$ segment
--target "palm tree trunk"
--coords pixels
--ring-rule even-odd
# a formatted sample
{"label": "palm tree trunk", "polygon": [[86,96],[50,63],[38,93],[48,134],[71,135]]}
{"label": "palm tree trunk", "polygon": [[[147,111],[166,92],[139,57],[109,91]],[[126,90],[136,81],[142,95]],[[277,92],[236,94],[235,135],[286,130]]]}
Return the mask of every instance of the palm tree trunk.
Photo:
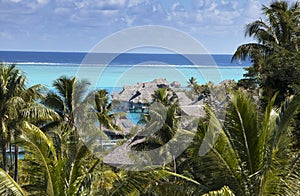
{"label": "palm tree trunk", "polygon": [[[172,155],[173,161],[173,165],[174,173],[177,174],[177,170],[176,159],[174,155]],[[177,178],[175,175],[174,182],[175,184],[177,180]]]}
{"label": "palm tree trunk", "polygon": [[12,145],[10,142],[9,146],[9,150],[10,162],[10,168],[13,164],[13,160],[12,149]]}
{"label": "palm tree trunk", "polygon": [[[10,141],[7,145],[9,146],[9,160],[10,164],[9,162],[10,167],[12,167],[13,163],[12,148],[12,145]],[[9,131],[8,134],[8,138],[7,136],[8,139],[6,140],[11,141],[11,136]]]}
{"label": "palm tree trunk", "polygon": [[[103,143],[103,139],[101,135],[100,138],[100,151],[103,152],[104,150]],[[102,131],[102,127],[100,123],[99,128],[100,126],[100,131]]]}
{"label": "palm tree trunk", "polygon": [[2,152],[3,166],[3,170],[7,172],[7,154],[6,152],[7,148],[6,144],[7,146],[7,142],[5,136],[2,135]]}
{"label": "palm tree trunk", "polygon": [[15,161],[14,168],[14,178],[15,182],[19,183],[18,182],[18,153],[19,155],[18,151],[18,147],[19,146],[15,145],[14,160]]}

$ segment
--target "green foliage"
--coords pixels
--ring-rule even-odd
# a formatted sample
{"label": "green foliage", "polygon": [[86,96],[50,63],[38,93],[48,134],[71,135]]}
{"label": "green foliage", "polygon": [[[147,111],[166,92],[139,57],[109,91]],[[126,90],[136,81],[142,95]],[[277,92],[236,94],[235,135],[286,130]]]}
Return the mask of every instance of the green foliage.
{"label": "green foliage", "polygon": [[219,190],[215,191],[211,191],[207,194],[202,195],[205,196],[235,196],[235,195],[230,189],[228,186],[225,186],[223,187]]}
{"label": "green foliage", "polygon": [[205,96],[209,94],[210,92],[209,88],[210,88],[212,84],[210,82],[206,84],[200,85],[197,83],[196,78],[192,77],[188,80],[188,88],[189,86],[192,90],[192,92],[198,96],[201,94],[203,94]]}
{"label": "green foliage", "polygon": [[299,2],[292,3],[289,7],[288,1],[273,1],[269,7],[263,6],[262,11],[265,17],[264,20],[260,19],[248,24],[246,27],[245,35],[254,38],[258,43],[249,43],[239,46],[232,58],[232,60],[243,60],[249,57],[253,63],[252,67],[246,68],[247,72],[243,80],[239,81],[239,85],[253,89],[259,86],[263,93],[263,99],[265,106],[269,97],[273,96],[275,92],[279,92],[275,105],[279,105],[284,101],[287,96],[298,93],[299,85],[299,74],[300,64],[298,51],[299,49],[299,36],[300,6]]}
{"label": "green foliage", "polygon": [[[300,96],[295,97],[286,101],[279,111],[273,108],[275,97],[271,100],[266,108],[265,113],[261,114],[252,98],[237,91],[230,101],[224,123],[220,123],[212,112],[208,111],[209,117],[200,127],[196,137],[195,142],[188,151],[190,154],[189,164],[193,167],[193,175],[196,180],[208,187],[208,190],[215,190],[227,185],[236,195],[268,195],[272,194],[279,195],[292,195],[297,194],[300,177],[294,169],[300,166],[298,161],[294,166],[297,153],[293,152],[291,142],[292,141],[290,124],[296,111],[300,104]],[[210,150],[205,154],[199,156],[199,149],[204,143]],[[217,140],[213,143],[214,140],[203,140],[205,134],[218,135]],[[293,180],[293,186],[291,186],[291,177]],[[293,175],[289,175],[292,171]]]}
{"label": "green foliage", "polygon": [[0,168],[0,193],[1,195],[5,195],[6,193],[10,193],[15,196],[24,196],[28,194],[23,190],[22,189],[10,176],[9,174],[4,171],[4,170]]}
{"label": "green foliage", "polygon": [[170,140],[171,140],[178,129],[178,117],[180,112],[179,108],[178,97],[174,92],[170,90],[165,88],[157,89],[152,96],[155,103],[151,107],[149,111],[149,115],[144,119],[148,122],[139,135],[145,135],[145,141],[134,146],[134,149],[144,150],[147,149],[154,149],[165,144]]}
{"label": "green foliage", "polygon": [[74,114],[75,110],[79,107],[83,100],[89,84],[90,83],[85,80],[79,81],[75,77],[71,77],[69,78],[65,76],[62,76],[53,82],[53,87],[57,90],[57,94],[52,92],[48,93],[46,97],[43,101],[44,104],[50,108],[56,111],[61,117],[64,122],[68,124],[68,126],[73,127],[74,125]]}
{"label": "green foliage", "polygon": [[300,70],[300,56],[298,52],[291,52],[287,50],[283,49],[278,49],[275,53],[267,57],[266,57],[264,65],[260,72],[261,77],[260,78],[260,85],[263,90],[264,88],[264,96],[269,97],[278,92],[279,94],[277,100],[277,106],[284,101],[286,97],[291,96],[289,95],[299,94],[299,90],[300,84],[299,80]]}

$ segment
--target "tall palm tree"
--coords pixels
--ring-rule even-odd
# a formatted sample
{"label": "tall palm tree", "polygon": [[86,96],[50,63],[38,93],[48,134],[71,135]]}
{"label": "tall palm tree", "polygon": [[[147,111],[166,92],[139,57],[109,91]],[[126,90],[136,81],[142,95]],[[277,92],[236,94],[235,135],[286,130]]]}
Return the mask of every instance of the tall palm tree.
{"label": "tall palm tree", "polygon": [[[15,142],[22,131],[22,126],[20,126],[20,123],[25,121],[31,123],[43,122],[55,119],[55,114],[51,111],[35,101],[42,98],[41,90],[44,88],[40,85],[37,85],[26,88],[25,84],[26,82],[26,78],[24,74],[22,74],[20,70],[15,67],[15,65],[7,66],[5,64],[1,64],[0,77],[0,111],[1,115],[0,119],[1,123],[1,137],[2,164],[3,169],[7,171],[7,157],[6,153],[7,149],[7,145],[9,145],[10,157],[10,167],[14,169],[13,176],[15,181],[18,181],[18,146]],[[12,148],[12,144],[14,144],[14,156],[12,156]]]}
{"label": "tall palm tree", "polygon": [[114,123],[115,115],[112,110],[112,105],[109,101],[109,94],[105,89],[101,89],[95,91],[91,93],[90,94],[86,99],[90,104],[92,112],[95,113],[95,117],[96,117],[99,124],[100,135],[100,139],[101,151],[103,151],[103,137],[107,137],[106,136],[104,132],[103,127],[112,131],[116,131],[116,134],[120,134],[121,130],[119,126],[118,126]]}
{"label": "tall palm tree", "polygon": [[[151,150],[159,148],[164,145],[168,143],[174,136],[179,129],[179,124],[180,110],[178,97],[175,92],[170,89],[165,88],[161,88],[156,90],[152,96],[154,102],[149,110],[149,116],[144,118],[147,122],[143,129],[139,133],[132,141],[134,141],[142,136],[145,140],[132,146],[134,150]],[[176,164],[176,159],[173,154],[168,152],[174,152],[170,149],[165,151],[164,150],[160,151],[158,156],[165,157],[170,157],[173,162],[173,169],[176,174],[177,167]]]}
{"label": "tall palm tree", "polygon": [[102,130],[102,126],[108,129],[115,130],[120,130],[120,128],[113,123],[113,120],[114,116],[112,112],[112,106],[110,102],[109,104],[109,93],[104,89],[99,90],[95,91],[94,96],[94,103],[95,101],[94,109],[96,113],[98,121],[100,125],[100,130]]}
{"label": "tall palm tree", "polygon": [[[62,145],[60,140],[60,135],[67,135],[70,139],[66,142],[69,144],[69,148],[68,152],[70,156],[74,159],[79,149],[81,144],[77,143],[79,135],[78,135],[75,123],[75,118],[76,110],[79,110],[85,95],[87,94],[87,90],[88,88],[89,82],[85,80],[79,80],[74,77],[70,77],[62,76],[53,82],[53,85],[55,92],[49,92],[43,102],[46,106],[52,109],[58,113],[61,118],[60,122],[54,124],[54,125],[51,129],[51,125],[48,130],[52,130],[53,127],[60,127],[57,129],[59,133],[51,132],[53,138],[58,149],[59,150]],[[61,131],[64,133],[60,133]]]}
{"label": "tall palm tree", "polygon": [[[226,185],[237,195],[297,195],[299,188],[300,178],[298,170],[300,163],[298,153],[293,151],[291,142],[292,140],[290,123],[297,109],[300,105],[300,96],[287,100],[280,110],[273,108],[275,97],[272,98],[264,113],[261,114],[254,100],[239,92],[237,92],[232,98],[228,107],[227,116],[222,126],[213,113],[208,110],[209,123],[203,123],[200,130],[196,136],[194,146],[188,150],[191,153],[186,163],[192,168],[194,179],[203,184],[210,190],[216,190]],[[199,149],[201,144],[207,146],[210,150],[204,155],[199,156]],[[205,134],[210,134],[212,137],[218,135],[215,143],[203,140]]]}
{"label": "tall palm tree", "polygon": [[254,61],[258,61],[257,57],[265,57],[274,52],[275,48],[278,47],[284,48],[290,50],[298,51],[299,43],[299,33],[300,13],[299,15],[300,3],[298,2],[293,3],[289,8],[287,1],[278,0],[271,3],[269,7],[265,6],[264,5],[262,9],[263,13],[266,17],[265,21],[261,20],[257,20],[253,22],[248,24],[246,27],[245,35],[254,38],[258,43],[250,43],[244,44],[238,47],[238,48],[233,56],[233,60],[240,59],[245,59],[248,55]]}
{"label": "tall palm tree", "polygon": [[[297,56],[299,49],[300,39],[299,34],[300,36],[300,4],[298,1],[293,3],[289,6],[288,1],[277,0],[271,3],[269,7],[263,6],[262,11],[265,18],[250,23],[246,26],[245,35],[253,38],[258,42],[244,44],[238,47],[231,60],[244,60],[249,56],[253,64],[253,65],[247,68],[246,67],[247,73],[243,75],[247,78],[240,80],[240,84],[253,88],[259,85],[267,97],[272,97],[276,91],[280,91],[279,97],[280,101],[284,101],[284,96],[290,96],[292,89],[289,81],[287,82],[280,74],[293,78],[293,71],[295,66],[298,66],[299,62]],[[273,83],[281,84],[281,86],[274,85]],[[297,61],[294,60],[296,57]]]}
{"label": "tall palm tree", "polygon": [[9,117],[7,114],[7,110],[12,106],[8,107],[7,105],[7,101],[8,102],[14,97],[24,90],[25,81],[25,77],[21,74],[19,70],[15,68],[15,65],[10,66],[6,66],[6,65],[2,63],[1,65],[0,76],[0,114],[1,132],[0,130],[1,136],[1,141],[2,163],[2,167],[6,172],[7,170],[7,155],[6,153],[9,133],[6,122]]}
{"label": "tall palm tree", "polygon": [[[18,137],[22,134],[23,130],[23,123],[25,122],[35,126],[40,127],[48,123],[56,120],[60,117],[52,110],[47,108],[43,105],[35,101],[39,94],[39,90],[36,85],[32,87],[25,90],[17,97],[12,98],[7,104],[11,107],[7,113],[9,117],[7,121],[7,125],[8,129],[13,137],[14,143],[14,166],[13,164],[14,170],[14,180],[18,183],[18,159],[19,155],[18,144]],[[31,90],[35,94],[31,94]]]}
{"label": "tall palm tree", "polygon": [[64,122],[64,123],[73,128],[74,128],[74,112],[79,106],[82,102],[87,92],[87,87],[88,89],[89,82],[85,80],[80,81],[75,78],[77,77],[69,77],[63,76],[53,81],[53,86],[55,90],[55,92],[50,92],[47,96],[43,102],[45,105],[55,110],[61,117]]}

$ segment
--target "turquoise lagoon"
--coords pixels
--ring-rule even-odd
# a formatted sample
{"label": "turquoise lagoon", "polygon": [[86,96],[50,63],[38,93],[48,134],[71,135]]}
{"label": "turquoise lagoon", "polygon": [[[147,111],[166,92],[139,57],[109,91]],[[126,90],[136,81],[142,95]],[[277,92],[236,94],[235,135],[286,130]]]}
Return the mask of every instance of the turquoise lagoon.
{"label": "turquoise lagoon", "polygon": [[21,69],[26,75],[28,79],[28,86],[37,84],[41,84],[52,90],[52,85],[53,81],[61,76],[76,76],[81,79],[86,79],[92,83],[91,88],[95,88],[100,89],[104,88],[111,92],[114,91],[118,91],[125,85],[130,85],[138,83],[151,81],[156,78],[165,78],[170,82],[177,81],[181,83],[182,87],[186,86],[189,78],[194,77],[196,78],[199,84],[204,84],[209,81],[216,83],[218,83],[224,80],[233,80],[237,81],[242,78],[244,73],[245,73],[244,66],[193,66],[171,65],[136,65],[132,66],[128,65],[124,66],[120,65],[111,65],[107,66],[101,65],[93,65],[91,66],[87,65],[83,66],[44,64],[17,64],[17,67]]}

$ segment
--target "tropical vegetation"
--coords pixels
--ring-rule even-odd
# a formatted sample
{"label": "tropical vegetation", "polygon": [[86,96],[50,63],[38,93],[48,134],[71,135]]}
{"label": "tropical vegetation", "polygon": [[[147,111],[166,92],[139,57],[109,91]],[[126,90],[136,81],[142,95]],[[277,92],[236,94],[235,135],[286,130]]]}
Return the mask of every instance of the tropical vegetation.
{"label": "tropical vegetation", "polygon": [[[300,79],[299,39],[300,5],[297,1],[290,4],[286,1],[274,1],[268,6],[263,6],[262,10],[265,18],[252,22],[246,26],[246,35],[254,38],[257,42],[244,44],[238,47],[232,60],[251,58],[253,65],[247,68],[244,79],[225,87],[227,105],[222,105],[227,115],[220,119],[220,110],[209,103],[213,96],[211,83],[199,85],[194,77],[187,80],[189,89],[183,92],[191,99],[205,103],[205,117],[197,117],[195,131],[189,130],[189,126],[182,126],[179,122],[181,118],[186,118],[180,110],[180,97],[170,88],[160,88],[152,94],[152,105],[148,114],[143,115],[143,123],[137,124],[137,129],[143,127],[142,132],[133,132],[128,141],[120,141],[119,145],[130,142],[132,151],[148,151],[164,146],[179,132],[194,136],[189,145],[178,157],[171,154],[171,161],[155,167],[148,166],[142,171],[134,171],[134,164],[129,171],[126,167],[115,167],[102,158],[110,151],[102,146],[102,141],[106,136],[103,130],[109,130],[123,135],[121,128],[115,123],[119,113],[112,106],[109,94],[105,89],[89,90],[89,82],[72,77],[62,76],[54,81],[51,91],[40,85],[26,87],[27,81],[24,73],[14,65],[1,64],[0,73],[0,191],[0,195],[154,195],[285,195],[300,195]],[[99,151],[101,156],[93,152],[92,146]],[[87,145],[88,142],[100,143],[101,145]],[[176,137],[178,144],[185,142]],[[160,156],[165,152],[160,152],[155,156]],[[86,132],[83,139],[82,132]]]}

